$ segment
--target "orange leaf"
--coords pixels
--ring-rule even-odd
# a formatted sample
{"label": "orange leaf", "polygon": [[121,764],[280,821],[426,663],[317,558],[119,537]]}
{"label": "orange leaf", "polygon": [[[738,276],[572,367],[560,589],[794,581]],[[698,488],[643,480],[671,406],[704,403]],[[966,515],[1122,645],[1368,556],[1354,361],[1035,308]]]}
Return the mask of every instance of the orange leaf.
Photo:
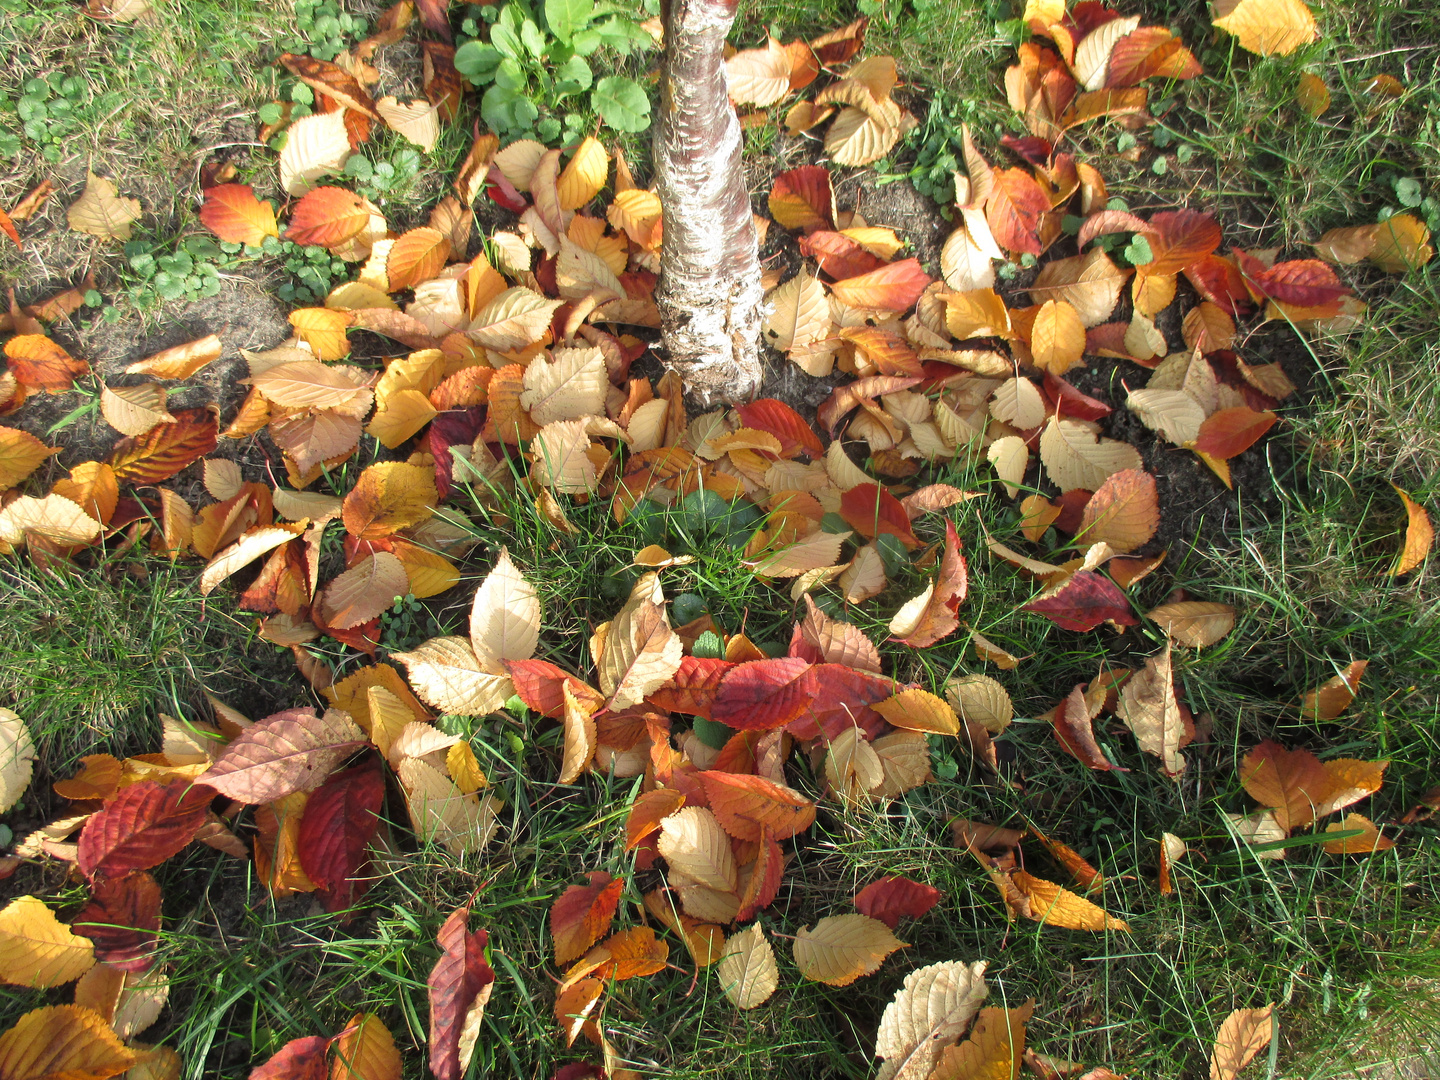
{"label": "orange leaf", "polygon": [[29,387],[43,389],[51,394],[65,393],[70,390],[76,377],[88,373],[90,368],[86,361],[71,357],[60,345],[42,334],[20,334],[6,342],[4,352],[15,379]]}
{"label": "orange leaf", "polygon": [[1215,412],[1202,423],[1193,447],[1198,452],[1220,460],[1227,460],[1247,450],[1273,426],[1278,418],[1275,413],[1268,410],[1258,412],[1246,406],[1236,406]]}
{"label": "orange leaf", "polygon": [[91,1009],[75,1005],[61,1005],[36,1009],[24,1014],[13,1027],[0,1036],[0,1076],[16,1080],[103,1080],[124,1072],[142,1060],[141,1056],[125,1046],[102,1016]]}
{"label": "orange leaf", "polygon": [[1148,78],[1157,76],[1172,79],[1190,79],[1202,74],[1202,67],[1180,40],[1164,27],[1147,26],[1138,28],[1115,43],[1109,55],[1106,79],[1106,88],[1120,88],[1134,86]]}
{"label": "orange leaf", "polygon": [[1160,518],[1155,477],[1143,470],[1129,469],[1111,474],[1086,504],[1075,540],[1089,544],[1104,542],[1116,551],[1126,554],[1148,542],[1155,533]]}
{"label": "orange leaf", "polygon": [[1392,484],[1405,506],[1408,517],[1404,546],[1388,572],[1390,576],[1404,575],[1416,569],[1428,556],[1434,540],[1434,530],[1427,511],[1406,492]]}
{"label": "orange leaf", "polygon": [[1042,252],[1038,231],[1041,216],[1051,209],[1049,200],[1032,175],[1019,168],[993,170],[993,187],[985,206],[986,220],[996,241],[1007,250],[1039,256]]}
{"label": "orange leaf", "polygon": [[386,264],[389,291],[393,292],[416,285],[434,278],[444,266],[450,252],[450,240],[434,228],[423,226],[402,234],[390,249]]}
{"label": "orange leaf", "polygon": [[269,203],[258,200],[249,185],[236,183],[219,185],[206,190],[204,203],[199,213],[199,220],[223,241],[258,246],[268,237],[278,237],[279,233],[273,208]]}
{"label": "orange leaf", "polygon": [[357,236],[369,224],[371,209],[366,199],[353,192],[333,186],[319,186],[306,193],[293,208],[285,236],[298,244],[336,247]]}
{"label": "orange leaf", "polygon": [[218,425],[215,415],[207,409],[186,409],[175,412],[175,422],[159,424],[149,432],[136,438],[127,438],[117,444],[108,461],[118,481],[139,485],[156,484],[174,475],[195,461],[214,450],[218,441]]}
{"label": "orange leaf", "polygon": [[589,873],[590,885],[572,885],[553,904],[550,913],[550,924],[557,963],[566,963],[582,956],[608,929],[616,911],[625,885],[625,878],[614,878],[604,870]]}
{"label": "orange leaf", "polygon": [[860,484],[841,495],[840,516],[853,528],[868,540],[883,534],[895,535],[911,551],[921,545],[911,529],[909,518],[902,504],[887,490],[875,484]]}
{"label": "orange leaf", "polygon": [[1222,238],[1220,226],[1211,214],[1188,210],[1156,212],[1142,234],[1150,246],[1153,257],[1150,262],[1136,267],[1137,274],[1144,277],[1155,277],[1179,273],[1217,250]]}
{"label": "orange leaf", "polygon": [[668,947],[656,938],[654,930],[646,925],[621,930],[610,936],[598,948],[608,952],[610,958],[595,970],[595,976],[603,981],[621,981],[656,973],[664,969],[668,960]]}
{"label": "orange leaf", "polygon": [[1326,721],[1336,718],[1351,704],[1369,661],[1353,661],[1339,674],[1305,694],[1301,706],[1302,715],[1310,719]]}
{"label": "orange leaf", "polygon": [[626,840],[625,851],[629,852],[638,846],[650,835],[659,828],[661,820],[682,807],[686,800],[682,793],[672,788],[656,788],[637,797],[626,820]]}
{"label": "orange leaf", "polygon": [[911,258],[883,266],[868,273],[834,283],[831,290],[836,299],[847,306],[902,312],[912,307],[932,280],[922,270],[918,259]]}
{"label": "orange leaf", "polygon": [[711,808],[725,830],[736,839],[755,841],[765,832],[778,841],[807,830],[814,820],[815,807],[812,802],[793,790],[759,776],[711,771],[696,774],[704,787]]}
{"label": "orange leaf", "polygon": [[0,492],[13,487],[28,477],[50,456],[59,452],[59,447],[48,447],[40,440],[26,432],[19,429],[0,426]]}

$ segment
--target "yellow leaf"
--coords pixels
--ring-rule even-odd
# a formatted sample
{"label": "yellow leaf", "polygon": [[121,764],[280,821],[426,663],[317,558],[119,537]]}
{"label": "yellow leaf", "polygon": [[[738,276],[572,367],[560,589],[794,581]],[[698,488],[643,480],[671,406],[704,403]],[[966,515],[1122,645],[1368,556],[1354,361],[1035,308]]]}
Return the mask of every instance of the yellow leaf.
{"label": "yellow leaf", "polygon": [[73,934],[69,927],[59,922],[52,911],[40,900],[32,896],[20,896],[0,910],[0,979],[9,984],[43,989],[73,981],[94,964],[93,945],[90,939]]}
{"label": "yellow leaf", "polygon": [[176,422],[176,418],[166,410],[167,390],[158,383],[149,382],[127,387],[103,387],[100,396],[100,410],[107,423],[123,434],[131,437],[142,435],[158,424]]}
{"label": "yellow leaf", "polygon": [[529,412],[533,422],[542,427],[557,421],[572,420],[604,413],[609,383],[604,355],[599,347],[590,346],[579,348],[557,348],[552,351],[552,362],[547,362],[542,355],[531,362],[524,371],[524,390],[519,396],[520,405]]}
{"label": "yellow leaf", "polygon": [[802,268],[799,273],[774,290],[768,298],[773,308],[763,327],[764,338],[767,344],[782,352],[786,352],[797,346],[809,345],[829,337],[832,327],[831,309],[822,283]]}
{"label": "yellow leaf", "polygon": [[[1064,300],[1046,300],[1036,315],[1032,328],[1030,345],[1035,366],[1061,376],[1082,361],[1086,341],[1085,329],[1076,310]],[[1105,28],[1128,20],[1118,19],[1105,24]],[[1024,428],[1035,425],[1016,425]]]}
{"label": "yellow leaf", "polygon": [[36,754],[34,744],[22,719],[11,710],[0,707],[0,814],[13,807],[29,785]]}
{"label": "yellow leaf", "polygon": [[0,426],[0,492],[13,487],[25,479],[49,457],[59,452],[59,447],[47,447],[41,440],[20,429]]}
{"label": "yellow leaf", "polygon": [[610,698],[609,709],[620,710],[636,705],[670,679],[679,668],[684,644],[669,626],[657,577],[652,571],[642,576],[633,587],[629,598],[611,623],[597,665],[597,672],[601,691]]}
{"label": "yellow leaf", "polygon": [[871,706],[893,726],[907,730],[955,736],[959,733],[960,723],[955,712],[946,701],[922,689],[908,689]]}
{"label": "yellow leaf", "polygon": [[981,1010],[970,1036],[962,1043],[945,1049],[930,1080],[1014,1080],[1018,1077],[1026,1039],[1025,1025],[1032,1016],[1035,1002],[1033,998],[1021,1006],[1013,1009],[990,1007]]}
{"label": "yellow leaf", "polygon": [[1406,492],[1392,484],[1404,504],[1408,518],[1404,545],[1387,574],[1391,576],[1401,576],[1414,570],[1426,560],[1433,544],[1434,530],[1427,511]]}
{"label": "yellow leaf", "polygon": [[427,101],[419,100],[401,103],[393,96],[386,96],[376,101],[376,110],[389,128],[428,153],[434,149],[440,134],[438,106]]}
{"label": "yellow leaf", "polygon": [[279,172],[281,186],[289,195],[304,195],[322,176],[342,170],[351,152],[344,120],[344,109],[304,117],[290,125],[286,132],[286,141],[280,153]]}
{"label": "yellow leaf", "polygon": [[1243,49],[1261,55],[1288,55],[1303,45],[1319,38],[1319,32],[1313,14],[1301,0],[1215,0],[1212,4],[1213,25],[1235,36]]}
{"label": "yellow leaf", "polygon": [[557,782],[561,784],[572,784],[582,773],[588,769],[595,754],[597,739],[596,724],[591,712],[575,698],[567,682],[561,685],[564,702],[564,746],[562,766]]}
{"label": "yellow leaf", "polygon": [[23,1015],[15,1025],[0,1036],[0,1076],[7,1080],[105,1080],[129,1069],[139,1061],[138,1055],[123,1044],[100,1015],[92,1010],[74,1005],[58,1005],[34,1010]]}
{"label": "yellow leaf", "polygon": [[488,786],[488,780],[479,766],[478,761],[469,742],[460,740],[450,747],[446,756],[446,767],[453,781],[462,793],[472,794]]}
{"label": "yellow leaf", "polygon": [[52,494],[40,499],[29,496],[21,496],[0,510],[0,551],[5,544],[15,548],[26,543],[28,536],[33,535],[60,546],[69,546],[90,543],[100,535],[100,524],[75,503],[59,494]]}
{"label": "yellow leaf", "polygon": [[1060,419],[1058,415],[1053,416],[1041,435],[1040,448],[1041,459],[1052,482],[1064,492],[1078,487],[1095,492],[1111,474],[1127,469],[1140,469],[1143,464],[1140,453],[1128,443],[1098,437],[1091,428],[1080,421]]}
{"label": "yellow leaf", "polygon": [[470,716],[482,716],[498,709],[515,692],[510,676],[488,672],[476,657],[468,638],[450,636],[429,639],[411,651],[392,654],[394,659],[405,665],[410,683],[423,701],[447,713]]}
{"label": "yellow leaf", "polygon": [[458,858],[483,849],[493,837],[498,825],[497,814],[501,804],[490,795],[481,799],[465,794],[440,770],[416,758],[407,757],[401,761],[397,772],[407,797],[407,804],[417,836],[425,842],[441,843]]}
{"label": "yellow leaf", "polygon": [[729,837],[712,811],[704,807],[685,807],[661,820],[661,833],[657,845],[660,854],[674,871],[710,888],[723,892],[733,892],[737,886],[738,874]]}
{"label": "yellow leaf", "polygon": [[1362,829],[1361,835],[1328,841],[1323,844],[1324,851],[1331,854],[1370,854],[1394,848],[1394,841],[1380,834],[1373,822],[1359,814],[1351,813],[1346,816],[1343,822],[1329,824],[1326,829],[1327,833]]}
{"label": "yellow leaf", "polygon": [[1093,931],[1109,930],[1128,931],[1128,924],[1108,915],[1103,909],[1074,893],[1046,880],[1036,878],[1023,871],[1017,870],[1008,875],[1014,885],[1030,902],[1030,917],[1039,923],[1070,929]]}
{"label": "yellow leaf", "polygon": [[604,186],[609,170],[609,157],[602,143],[593,136],[589,136],[580,145],[558,179],[558,189],[561,210],[577,210],[592,200]]}
{"label": "yellow leaf", "polygon": [[329,1080],[400,1080],[402,1072],[401,1059],[390,1032],[374,1013],[357,1013],[350,1020],[334,1043]]}
{"label": "yellow leaf", "polygon": [[212,334],[156,353],[146,358],[128,365],[123,371],[127,374],[142,374],[161,379],[175,380],[188,378],[221,356],[222,344],[218,336]]}
{"label": "yellow leaf", "polygon": [[1213,644],[1226,636],[1235,627],[1236,615],[1234,607],[1225,603],[1198,601],[1179,601],[1162,605],[1149,612],[1146,617],[1155,622],[1171,640],[1185,647],[1200,648]]}
{"label": "yellow leaf", "polygon": [[897,939],[883,922],[863,914],[847,914],[822,918],[813,929],[801,928],[794,938],[794,955],[796,966],[805,978],[835,986],[845,986],[877,970],[890,953],[909,946]]}
{"label": "yellow leaf", "polygon": [[972,674],[948,680],[945,689],[947,698],[965,722],[979,724],[992,734],[998,735],[1004,731],[1014,717],[1014,707],[1008,692],[997,680],[982,674]]}
{"label": "yellow leaf", "polygon": [[736,104],[753,104],[764,108],[776,104],[790,92],[791,59],[785,48],[775,38],[768,38],[765,47],[738,51],[726,61],[727,83],[731,100]]}
{"label": "yellow leaf", "polygon": [[352,322],[352,315],[348,312],[321,307],[317,308],[302,308],[292,311],[288,317],[297,334],[314,352],[321,361],[339,360],[351,351],[345,332]]}
{"label": "yellow leaf", "polygon": [[755,1008],[769,998],[778,986],[778,970],[773,951],[761,925],[758,921],[727,939],[716,969],[721,988],[729,1000],[741,1009]]}
{"label": "yellow leaf", "polygon": [[1175,692],[1171,660],[1171,646],[1168,640],[1164,652],[1147,660],[1144,667],[1130,678],[1122,689],[1115,713],[1132,731],[1141,750],[1160,758],[1164,772],[1175,779],[1185,770],[1186,761],[1179,751],[1186,734]]}

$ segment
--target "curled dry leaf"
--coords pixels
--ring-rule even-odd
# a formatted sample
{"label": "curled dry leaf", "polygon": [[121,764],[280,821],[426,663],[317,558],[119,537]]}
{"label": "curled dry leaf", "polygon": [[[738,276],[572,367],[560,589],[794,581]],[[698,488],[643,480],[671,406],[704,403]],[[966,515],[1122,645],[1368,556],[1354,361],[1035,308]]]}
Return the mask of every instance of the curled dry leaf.
{"label": "curled dry leaf", "polygon": [[1162,605],[1150,611],[1146,617],[1157,624],[1171,641],[1182,646],[1198,649],[1214,644],[1230,633],[1236,622],[1235,607],[1225,603],[1204,601],[1177,601]]}

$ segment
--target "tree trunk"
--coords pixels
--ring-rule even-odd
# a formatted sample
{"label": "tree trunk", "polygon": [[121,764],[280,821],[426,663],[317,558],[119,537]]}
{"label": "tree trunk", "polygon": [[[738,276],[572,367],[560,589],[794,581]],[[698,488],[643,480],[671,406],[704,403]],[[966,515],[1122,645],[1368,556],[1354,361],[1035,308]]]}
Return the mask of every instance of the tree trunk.
{"label": "tree trunk", "polygon": [[723,53],[725,40],[736,14],[738,0],[670,0],[665,13],[665,53],[654,145],[658,191],[664,213],[661,275],[656,297],[662,320],[662,338],[670,366],[683,377],[689,393],[702,407],[752,400],[760,387],[761,371],[759,344],[764,301],[755,230],[741,158],[742,134],[735,111],[729,102]]}

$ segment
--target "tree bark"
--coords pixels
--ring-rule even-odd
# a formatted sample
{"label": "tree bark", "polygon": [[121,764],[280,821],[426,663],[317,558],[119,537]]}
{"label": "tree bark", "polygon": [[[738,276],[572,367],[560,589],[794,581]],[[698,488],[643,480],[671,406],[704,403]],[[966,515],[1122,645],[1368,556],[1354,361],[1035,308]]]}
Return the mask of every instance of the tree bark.
{"label": "tree bark", "polygon": [[691,396],[702,407],[753,400],[762,377],[759,344],[764,300],[756,235],[742,162],[742,134],[735,111],[729,102],[723,53],[725,40],[736,14],[738,0],[670,0],[664,15],[665,57],[661,80],[661,102],[653,139],[658,191],[664,213],[661,275],[656,297],[662,320],[662,344],[668,352],[667,364],[681,375]]}

